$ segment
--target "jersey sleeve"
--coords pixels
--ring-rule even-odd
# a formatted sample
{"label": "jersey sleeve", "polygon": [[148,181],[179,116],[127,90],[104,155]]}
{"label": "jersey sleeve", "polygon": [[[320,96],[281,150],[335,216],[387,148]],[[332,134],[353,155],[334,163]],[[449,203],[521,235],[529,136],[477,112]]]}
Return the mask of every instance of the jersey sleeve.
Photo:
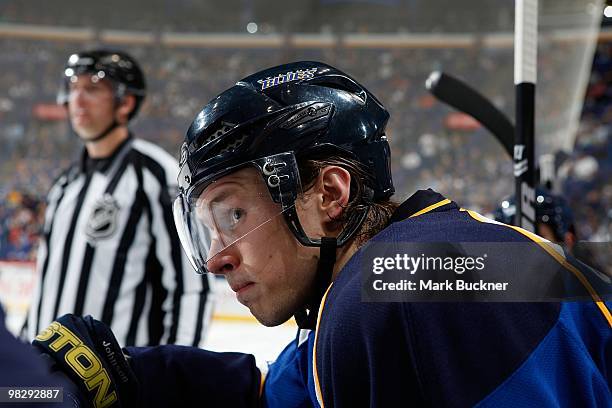
{"label": "jersey sleeve", "polygon": [[[212,311],[212,297],[210,291],[212,286],[211,277],[199,275],[195,273],[182,249],[172,214],[172,205],[176,195],[176,174],[178,170],[178,164],[166,154],[147,150],[143,158],[143,185],[150,207],[151,220],[150,225],[154,245],[155,261],[148,260],[148,264],[159,270],[161,276],[156,277],[163,287],[158,290],[166,294],[163,306],[164,318],[163,333],[159,343],[198,346],[203,342]],[[152,159],[154,153],[160,156],[157,161]],[[137,145],[142,149],[146,148],[150,150],[153,148]]]}
{"label": "jersey sleeve", "polygon": [[256,366],[254,356],[248,354],[228,352],[219,353],[191,347],[172,345],[164,345],[152,347],[127,347],[130,358],[130,364],[139,382],[139,400],[141,406],[154,407],[178,406],[183,407],[223,406],[230,407],[258,407],[261,382],[261,374]]}
{"label": "jersey sleeve", "polygon": [[210,318],[212,299],[210,295],[211,284],[209,275],[198,275],[190,265],[181,247],[178,235],[173,221],[171,201],[171,185],[162,194],[167,196],[167,200],[162,198],[158,219],[153,222],[154,230],[157,230],[156,236],[158,243],[157,253],[160,261],[165,257],[167,261],[163,263],[163,269],[162,282],[169,291],[164,307],[166,314],[165,326],[166,331],[162,339],[162,343],[198,346],[204,339]]}
{"label": "jersey sleeve", "polygon": [[312,355],[309,349],[309,338],[298,336],[296,339],[287,345],[274,362],[269,365],[263,386],[262,397],[262,405],[267,408],[282,408],[287,407],[300,408],[313,407],[311,397],[308,391],[307,385],[309,381],[310,371],[309,359]]}

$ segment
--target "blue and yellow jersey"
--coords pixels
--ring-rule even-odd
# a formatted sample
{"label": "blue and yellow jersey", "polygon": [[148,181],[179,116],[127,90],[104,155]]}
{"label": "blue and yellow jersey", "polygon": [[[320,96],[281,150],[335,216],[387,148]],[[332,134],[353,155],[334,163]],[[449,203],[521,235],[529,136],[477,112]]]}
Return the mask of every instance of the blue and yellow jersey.
{"label": "blue and yellow jersey", "polygon": [[269,407],[441,406],[446,407],[487,406],[612,406],[610,389],[612,360],[612,305],[589,284],[589,271],[580,269],[536,235],[520,229],[491,221],[474,212],[461,209],[455,203],[432,191],[418,191],[397,209],[389,226],[370,242],[535,242],[551,266],[572,269],[572,275],[589,293],[590,301],[515,303],[439,302],[362,302],[362,282],[359,268],[363,248],[350,259],[326,293],[320,308],[316,331],[302,331],[296,340],[288,346],[270,368],[264,388],[263,401]]}
{"label": "blue and yellow jersey", "polygon": [[[270,367],[262,388],[260,373],[252,356],[238,353],[215,353],[191,347],[167,346],[128,348],[132,365],[140,384],[141,401],[145,406],[312,407],[394,407],[417,406],[455,407],[481,406],[486,407],[611,406],[612,322],[610,297],[600,295],[587,270],[573,263],[541,238],[520,229],[491,221],[473,212],[461,209],[453,202],[428,189],[418,192],[399,206],[387,227],[352,256],[322,298],[315,331],[301,330]],[[536,263],[544,268],[563,266],[577,284],[583,285],[588,300],[559,302],[363,302],[360,265],[368,246],[395,242],[439,243],[444,242],[531,242],[545,261]],[[523,260],[529,274],[531,269],[530,255],[526,253]],[[508,268],[496,257],[491,267]]]}

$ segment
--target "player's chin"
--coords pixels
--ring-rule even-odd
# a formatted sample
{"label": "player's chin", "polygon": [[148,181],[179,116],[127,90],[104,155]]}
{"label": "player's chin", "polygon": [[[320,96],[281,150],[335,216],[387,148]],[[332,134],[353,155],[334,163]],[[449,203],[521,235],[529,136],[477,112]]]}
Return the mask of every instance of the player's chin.
{"label": "player's chin", "polygon": [[73,126],[73,128],[75,132],[81,140],[86,141],[93,140],[98,135],[90,129],[78,126]]}
{"label": "player's chin", "polygon": [[91,131],[90,129],[91,121],[89,117],[83,115],[77,116],[78,115],[73,115],[70,120],[72,127],[78,132],[86,132]]}
{"label": "player's chin", "polygon": [[281,310],[277,308],[266,308],[265,306],[258,304],[252,304],[248,306],[251,313],[262,325],[269,327],[273,327],[282,324],[288,320],[293,316],[293,311]]}

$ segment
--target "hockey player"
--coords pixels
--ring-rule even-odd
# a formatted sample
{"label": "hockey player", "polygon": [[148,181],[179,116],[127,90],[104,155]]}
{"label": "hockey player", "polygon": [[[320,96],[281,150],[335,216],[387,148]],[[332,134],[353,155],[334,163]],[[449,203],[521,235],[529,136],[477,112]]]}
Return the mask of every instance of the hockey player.
{"label": "hockey player", "polygon": [[176,192],[176,162],[167,152],[151,143],[133,137],[128,125],[138,112],[146,93],[144,74],[135,59],[122,51],[94,50],[71,54],[63,70],[58,102],[66,105],[72,129],[84,145],[80,159],[60,175],[49,192],[43,235],[37,260],[38,282],[28,316],[24,335],[30,342],[37,332],[65,313],[89,314],[110,325],[122,345],[151,345],[163,343],[197,345],[202,341],[210,311],[207,279],[196,276],[182,252],[172,217],[172,200]]}
{"label": "hockey player", "polygon": [[[573,212],[563,197],[552,193],[542,188],[538,188],[536,191],[535,209],[536,213],[536,232],[542,237],[550,241],[564,245],[571,254],[575,258],[599,271],[609,274],[604,265],[606,264],[598,261],[598,257],[588,243],[580,242],[574,222]],[[500,206],[495,210],[494,214],[495,220],[508,224],[513,224],[516,211],[514,197],[510,197],[503,200]]]}
{"label": "hockey player", "polygon": [[[536,191],[536,233],[552,242],[563,243],[571,250],[576,242],[576,234],[573,213],[569,207],[565,199],[560,196],[551,193],[539,187]],[[503,200],[500,206],[494,212],[495,220],[508,224],[513,224],[516,211],[516,207],[514,197],[510,197]]]}
{"label": "hockey player", "polygon": [[[492,303],[362,302],[361,263],[369,247],[411,241],[432,246],[440,242],[535,242],[542,269],[565,267],[584,277],[578,267],[543,244],[537,235],[486,219],[431,190],[419,191],[399,205],[390,200],[394,190],[389,169],[390,154],[384,131],[390,114],[368,90],[343,72],[320,62],[300,62],[271,68],[243,79],[207,104],[192,123],[181,152],[180,193],[174,204],[175,221],[187,254],[198,271],[224,275],[240,301],[264,324],[272,327],[295,316],[301,331],[270,367],[258,398],[259,374],[250,358],[179,347],[127,348],[129,365],[140,387],[135,400],[119,388],[136,389],[136,382],[114,372],[108,351],[99,350],[101,365],[110,367],[106,391],[125,405],[181,406],[355,407],[434,406],[607,406],[611,403],[610,385],[611,305],[594,292],[589,302]],[[112,343],[100,337],[95,320],[64,316],[37,337],[36,346],[55,359],[59,368],[71,372],[63,356],[73,348],[64,341],[72,336],[86,346]],[[494,269],[505,268],[504,259],[488,259]],[[526,269],[534,268],[527,253],[522,258]],[[111,354],[118,358],[122,353],[115,347]],[[92,396],[98,390],[84,387]],[[75,382],[85,382],[73,372]]]}
{"label": "hockey player", "polygon": [[[12,406],[61,407],[75,408],[88,406],[88,401],[81,398],[82,394],[73,382],[66,378],[61,371],[51,372],[50,368],[53,364],[53,360],[49,358],[41,358],[29,344],[21,342],[13,336],[5,325],[5,315],[3,309],[0,305],[0,368],[0,387],[4,387],[0,393],[0,404]],[[34,388],[45,389],[44,393],[33,394]]]}

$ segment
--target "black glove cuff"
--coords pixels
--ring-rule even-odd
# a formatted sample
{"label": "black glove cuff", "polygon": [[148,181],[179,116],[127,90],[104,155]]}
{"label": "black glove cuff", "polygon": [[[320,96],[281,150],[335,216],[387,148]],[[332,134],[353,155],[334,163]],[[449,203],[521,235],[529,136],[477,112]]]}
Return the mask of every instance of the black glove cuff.
{"label": "black glove cuff", "polygon": [[113,379],[117,387],[121,402],[125,406],[135,406],[138,392],[138,381],[114,335],[107,325],[96,320],[91,316],[86,316],[82,319],[92,335],[98,355],[102,357],[104,361],[111,370]]}

